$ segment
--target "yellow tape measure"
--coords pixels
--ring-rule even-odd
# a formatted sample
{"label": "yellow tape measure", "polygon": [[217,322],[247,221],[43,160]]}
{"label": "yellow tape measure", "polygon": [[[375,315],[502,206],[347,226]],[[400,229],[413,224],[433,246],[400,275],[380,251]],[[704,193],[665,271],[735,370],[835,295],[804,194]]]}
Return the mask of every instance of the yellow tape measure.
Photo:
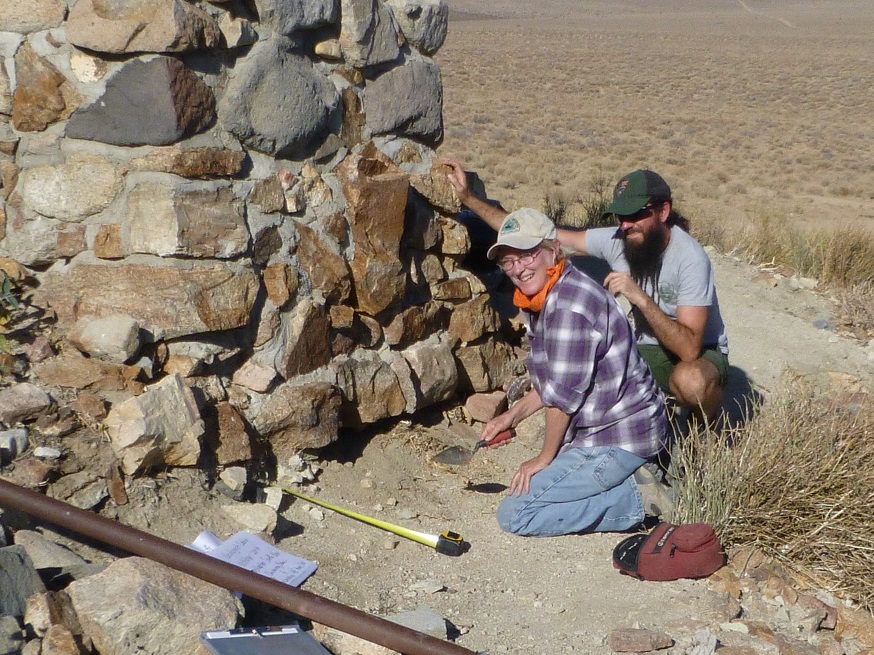
{"label": "yellow tape measure", "polygon": [[282,491],[291,495],[349,517],[393,533],[400,536],[433,548],[439,553],[452,556],[458,556],[469,550],[469,544],[465,542],[460,534],[452,531],[445,531],[437,535],[430,534],[416,531],[368,516],[307,496],[288,488],[282,487]]}

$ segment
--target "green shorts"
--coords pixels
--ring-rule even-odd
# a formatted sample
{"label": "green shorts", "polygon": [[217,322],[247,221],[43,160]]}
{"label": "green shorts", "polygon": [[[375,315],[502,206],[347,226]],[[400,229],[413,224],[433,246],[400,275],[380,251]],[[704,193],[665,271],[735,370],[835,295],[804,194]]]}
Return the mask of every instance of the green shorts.
{"label": "green shorts", "polygon": [[[669,379],[679,358],[658,345],[648,345],[638,344],[638,350],[649,367],[658,384],[665,392],[669,392]],[[720,351],[718,347],[710,347],[703,350],[702,357],[715,365],[719,374],[719,385],[724,387],[727,381],[729,365],[728,356]]]}

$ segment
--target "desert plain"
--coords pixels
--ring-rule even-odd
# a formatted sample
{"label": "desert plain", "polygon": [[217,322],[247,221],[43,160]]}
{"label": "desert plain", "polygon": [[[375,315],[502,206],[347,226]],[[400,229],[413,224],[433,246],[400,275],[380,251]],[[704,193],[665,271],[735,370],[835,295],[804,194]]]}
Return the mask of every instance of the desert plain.
{"label": "desert plain", "polygon": [[534,3],[505,0],[450,0],[450,25],[446,42],[436,57],[443,73],[445,137],[441,152],[453,155],[485,180],[488,193],[510,209],[526,206],[542,207],[545,195],[586,193],[594,181],[605,178],[612,185],[622,174],[646,166],[659,172],[671,183],[678,206],[693,222],[697,214],[728,221],[760,217],[807,226],[854,224],[874,231],[874,46],[874,5],[862,2],[682,1],[678,0],[605,2],[544,0]]}

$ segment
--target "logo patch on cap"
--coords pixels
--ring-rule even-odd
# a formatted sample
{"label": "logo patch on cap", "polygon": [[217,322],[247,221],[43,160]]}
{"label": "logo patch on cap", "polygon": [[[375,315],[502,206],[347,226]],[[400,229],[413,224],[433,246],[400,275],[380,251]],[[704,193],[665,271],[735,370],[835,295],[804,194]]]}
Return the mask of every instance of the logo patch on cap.
{"label": "logo patch on cap", "polygon": [[627,187],[629,183],[629,179],[627,176],[620,179],[615,188],[614,193],[614,197],[620,195]]}
{"label": "logo patch on cap", "polygon": [[506,220],[501,228],[500,233],[501,235],[519,232],[522,229],[517,219],[511,218]]}

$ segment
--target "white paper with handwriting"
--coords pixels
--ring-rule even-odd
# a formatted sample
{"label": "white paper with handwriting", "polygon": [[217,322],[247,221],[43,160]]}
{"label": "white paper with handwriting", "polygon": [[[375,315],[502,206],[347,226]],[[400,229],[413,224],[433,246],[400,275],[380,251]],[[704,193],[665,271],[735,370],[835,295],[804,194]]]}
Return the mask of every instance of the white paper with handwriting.
{"label": "white paper with handwriting", "polygon": [[317,563],[286,552],[264,541],[255,535],[244,531],[235,534],[224,542],[210,531],[203,531],[189,547],[226,562],[274,579],[289,585],[297,587],[317,569]]}

